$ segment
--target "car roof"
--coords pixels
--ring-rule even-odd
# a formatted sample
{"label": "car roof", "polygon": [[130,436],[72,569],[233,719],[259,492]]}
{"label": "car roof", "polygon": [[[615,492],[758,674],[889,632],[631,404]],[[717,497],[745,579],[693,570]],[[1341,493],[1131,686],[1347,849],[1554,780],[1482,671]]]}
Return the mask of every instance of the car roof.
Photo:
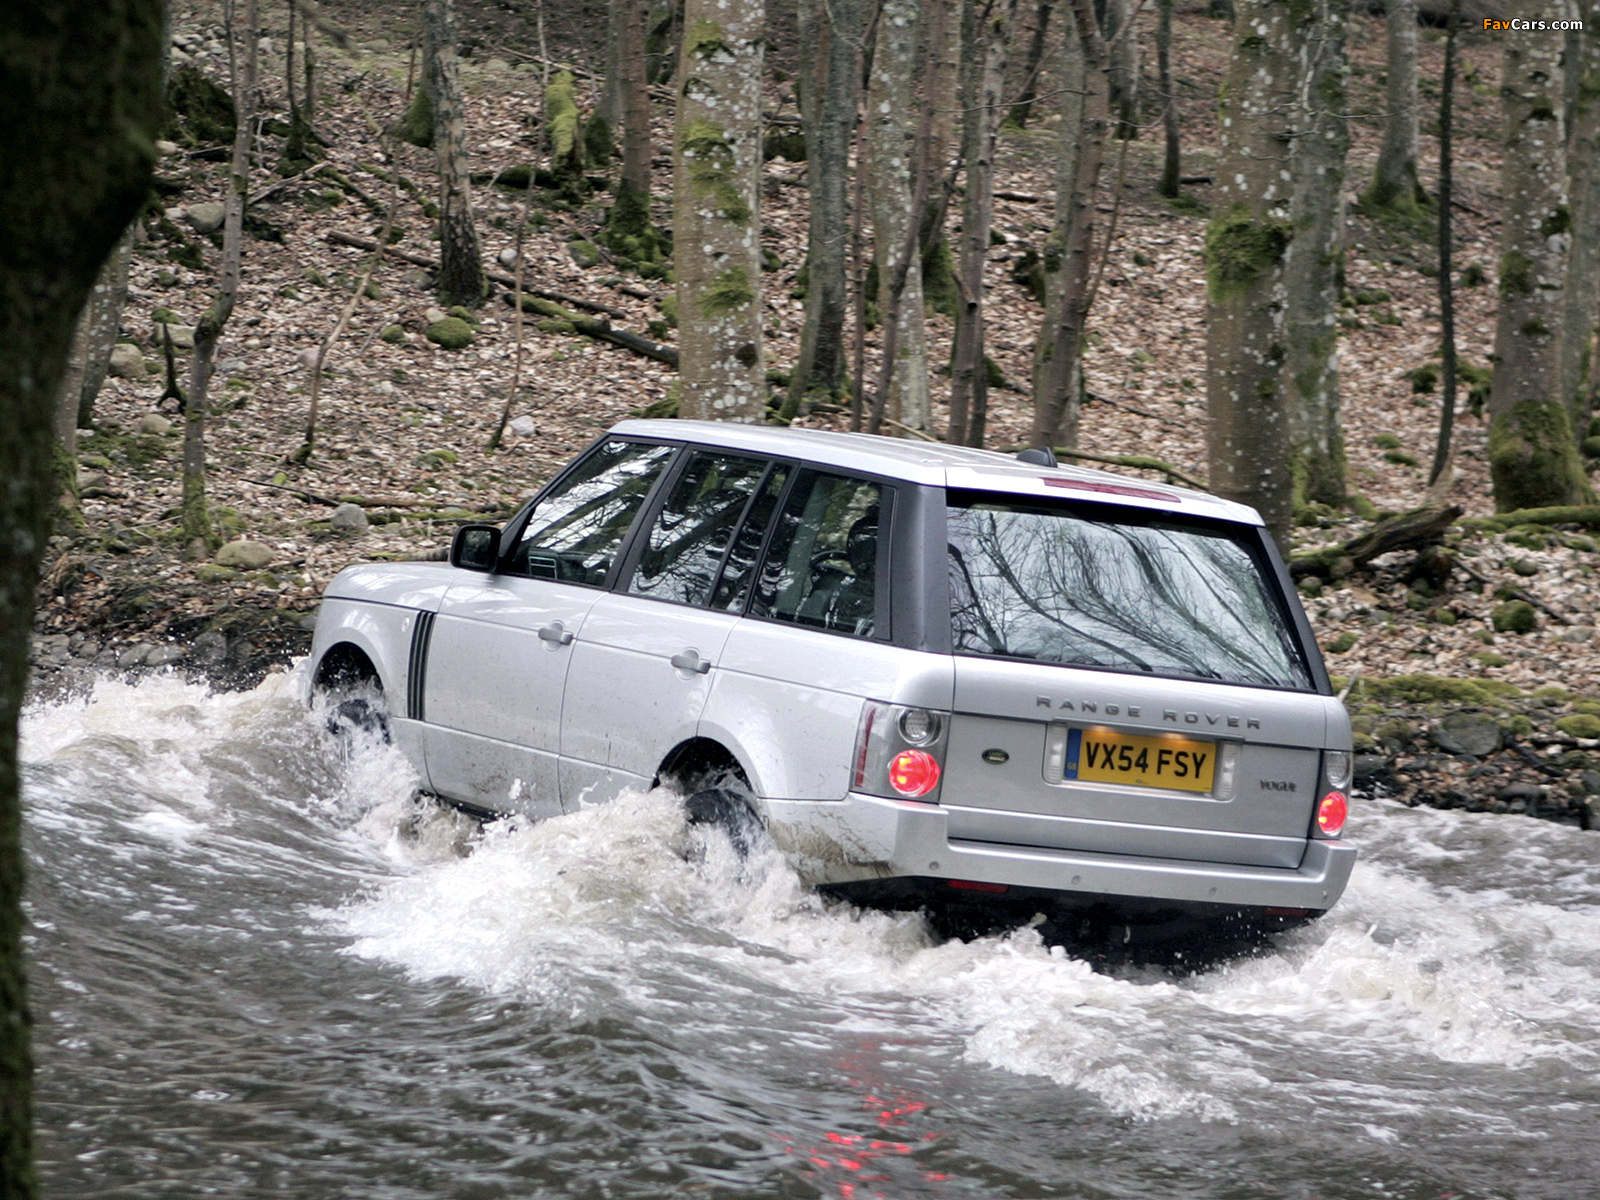
{"label": "car roof", "polygon": [[1030,497],[1109,503],[1149,509],[1159,509],[1256,525],[1264,523],[1255,509],[1202,492],[1076,466],[1047,467],[1018,460],[1013,454],[877,435],[724,422],[671,419],[640,419],[621,422],[610,430],[616,435],[665,441],[685,441],[762,454],[803,459],[819,465],[889,477],[930,486],[1001,492]]}

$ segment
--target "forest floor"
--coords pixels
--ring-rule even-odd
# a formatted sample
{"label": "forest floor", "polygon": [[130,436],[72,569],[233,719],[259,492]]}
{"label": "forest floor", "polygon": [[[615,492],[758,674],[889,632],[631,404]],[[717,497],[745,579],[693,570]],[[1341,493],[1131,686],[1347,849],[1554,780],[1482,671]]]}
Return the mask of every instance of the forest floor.
{"label": "forest floor", "polygon": [[[278,179],[279,137],[264,136],[238,305],[222,340],[208,431],[208,497],[221,534],[265,545],[270,561],[251,570],[189,560],[177,525],[182,429],[163,393],[156,313],[192,326],[215,291],[221,251],[191,229],[190,208],[222,199],[226,162],[202,148],[170,151],[158,166],[166,218],[151,217],[136,249],[123,338],[142,349],[148,376],[108,379],[79,445],[86,533],[54,540],[41,595],[35,658],[40,689],[66,688],[96,672],[174,666],[245,684],[305,651],[320,592],[352,561],[414,557],[444,546],[459,521],[507,514],[600,430],[670,395],[672,368],[617,347],[525,322],[517,427],[494,454],[485,448],[511,388],[517,325],[497,286],[468,348],[448,352],[423,338],[435,302],[427,270],[386,257],[327,361],[314,455],[292,462],[305,437],[312,354],[339,319],[370,256],[328,240],[332,232],[375,237],[392,203],[398,250],[431,260],[438,251],[417,197],[380,179],[381,130],[402,115],[412,63],[405,15],[353,2],[323,7],[352,34],[346,47],[319,36],[315,125],[339,174]],[[1498,809],[1543,808],[1588,823],[1588,794],[1600,792],[1600,743],[1553,725],[1600,703],[1599,546],[1583,534],[1523,528],[1501,536],[1458,525],[1446,537],[1465,565],[1440,586],[1406,581],[1411,555],[1393,555],[1305,599],[1333,672],[1364,678],[1351,697],[1367,774],[1412,797]],[[1157,457],[1195,478],[1205,477],[1203,238],[1211,187],[1192,183],[1177,202],[1155,193],[1162,144],[1149,45],[1143,137],[1109,146],[1099,209],[1118,220],[1089,327],[1080,450]],[[1352,29],[1350,201],[1340,368],[1355,513],[1309,512],[1295,536],[1305,547],[1352,536],[1380,513],[1423,504],[1440,400],[1413,375],[1438,358],[1439,318],[1430,224],[1361,216],[1354,198],[1369,179],[1380,135],[1384,37],[1379,17],[1355,16]],[[1043,310],[1012,272],[1029,249],[1041,249],[1052,220],[1058,121],[1041,102],[1029,128],[1004,135],[987,288],[988,350],[1008,384],[990,394],[988,446],[1018,448],[1028,432],[1031,355]],[[1457,263],[1465,270],[1456,317],[1461,357],[1483,368],[1492,348],[1499,221],[1499,43],[1468,33],[1457,113]],[[543,63],[536,31],[505,8],[463,0],[463,78],[474,173],[538,161]],[[599,232],[610,193],[569,205],[536,190],[523,248],[527,285],[606,306],[616,326],[643,334],[666,319],[671,285],[576,258],[571,244]],[[804,304],[793,293],[805,252],[806,166],[779,158],[766,164],[761,214],[764,244],[782,265],[765,275],[766,365],[785,371],[797,353]],[[1226,64],[1228,27],[1189,3],[1177,13],[1174,50],[1187,176],[1209,176],[1215,157],[1215,93]],[[1471,517],[1492,514],[1482,422],[1461,392],[1450,499]],[[207,0],[173,15],[179,57],[225,82],[219,7]],[[524,193],[486,184],[474,194],[479,234],[490,267],[515,246]],[[1493,716],[1507,748],[1487,759],[1442,749],[1430,729],[1463,704]],[[579,5],[546,35],[553,57],[597,69],[604,7]],[[286,118],[284,10],[268,5],[261,63],[267,115]],[[1434,125],[1443,38],[1423,29],[1424,183],[1433,186]],[[1489,613],[1514,586],[1542,605],[1533,630],[1496,633]],[[395,166],[426,198],[435,192],[432,152],[399,144]],[[349,497],[365,508],[372,526],[355,538],[333,532],[330,501]],[[670,228],[670,160],[657,158],[655,219]],[[930,313],[930,362],[948,362],[951,322]],[[781,117],[797,117],[792,85],[777,83],[769,105]],[[935,419],[941,423],[948,373],[934,371]],[[773,58],[781,73],[794,42],[780,29]],[[658,104],[657,145],[670,146],[670,115]],[[1418,674],[1472,682],[1473,691],[1413,679]],[[827,413],[802,423],[843,428],[846,416]],[[580,102],[592,102],[596,80],[580,75]]]}

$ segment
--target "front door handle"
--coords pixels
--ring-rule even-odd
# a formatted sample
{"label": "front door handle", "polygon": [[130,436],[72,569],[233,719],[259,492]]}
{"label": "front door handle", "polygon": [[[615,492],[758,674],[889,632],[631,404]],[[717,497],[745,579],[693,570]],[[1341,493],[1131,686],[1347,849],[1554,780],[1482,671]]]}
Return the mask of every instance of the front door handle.
{"label": "front door handle", "polygon": [[675,668],[700,674],[708,673],[712,665],[711,661],[700,658],[697,651],[691,648],[671,657],[670,662]]}
{"label": "front door handle", "polygon": [[539,629],[538,634],[539,639],[554,646],[562,646],[570,644],[574,639],[574,634],[564,629],[560,620]]}

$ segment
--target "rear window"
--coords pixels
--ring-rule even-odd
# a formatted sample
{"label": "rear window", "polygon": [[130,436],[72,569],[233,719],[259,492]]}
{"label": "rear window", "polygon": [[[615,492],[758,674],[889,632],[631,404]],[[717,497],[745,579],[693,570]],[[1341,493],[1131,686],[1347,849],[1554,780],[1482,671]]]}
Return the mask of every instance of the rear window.
{"label": "rear window", "polygon": [[1025,659],[1082,667],[1298,689],[1313,688],[1311,676],[1275,586],[1248,530],[1184,521],[1111,506],[1049,506],[1015,502],[1015,498],[953,493],[950,498],[948,559],[954,647],[957,653]]}

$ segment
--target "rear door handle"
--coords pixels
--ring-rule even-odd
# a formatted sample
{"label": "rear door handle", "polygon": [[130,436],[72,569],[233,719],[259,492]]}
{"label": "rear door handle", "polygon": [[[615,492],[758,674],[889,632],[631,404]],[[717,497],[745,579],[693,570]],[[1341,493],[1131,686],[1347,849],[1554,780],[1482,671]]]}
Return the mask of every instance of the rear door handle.
{"label": "rear door handle", "polygon": [[557,646],[569,645],[574,639],[574,634],[564,629],[560,621],[557,621],[540,629],[537,634],[541,641]]}
{"label": "rear door handle", "polygon": [[709,660],[701,659],[696,650],[691,648],[671,657],[670,662],[675,668],[700,674],[707,674],[713,665]]}

